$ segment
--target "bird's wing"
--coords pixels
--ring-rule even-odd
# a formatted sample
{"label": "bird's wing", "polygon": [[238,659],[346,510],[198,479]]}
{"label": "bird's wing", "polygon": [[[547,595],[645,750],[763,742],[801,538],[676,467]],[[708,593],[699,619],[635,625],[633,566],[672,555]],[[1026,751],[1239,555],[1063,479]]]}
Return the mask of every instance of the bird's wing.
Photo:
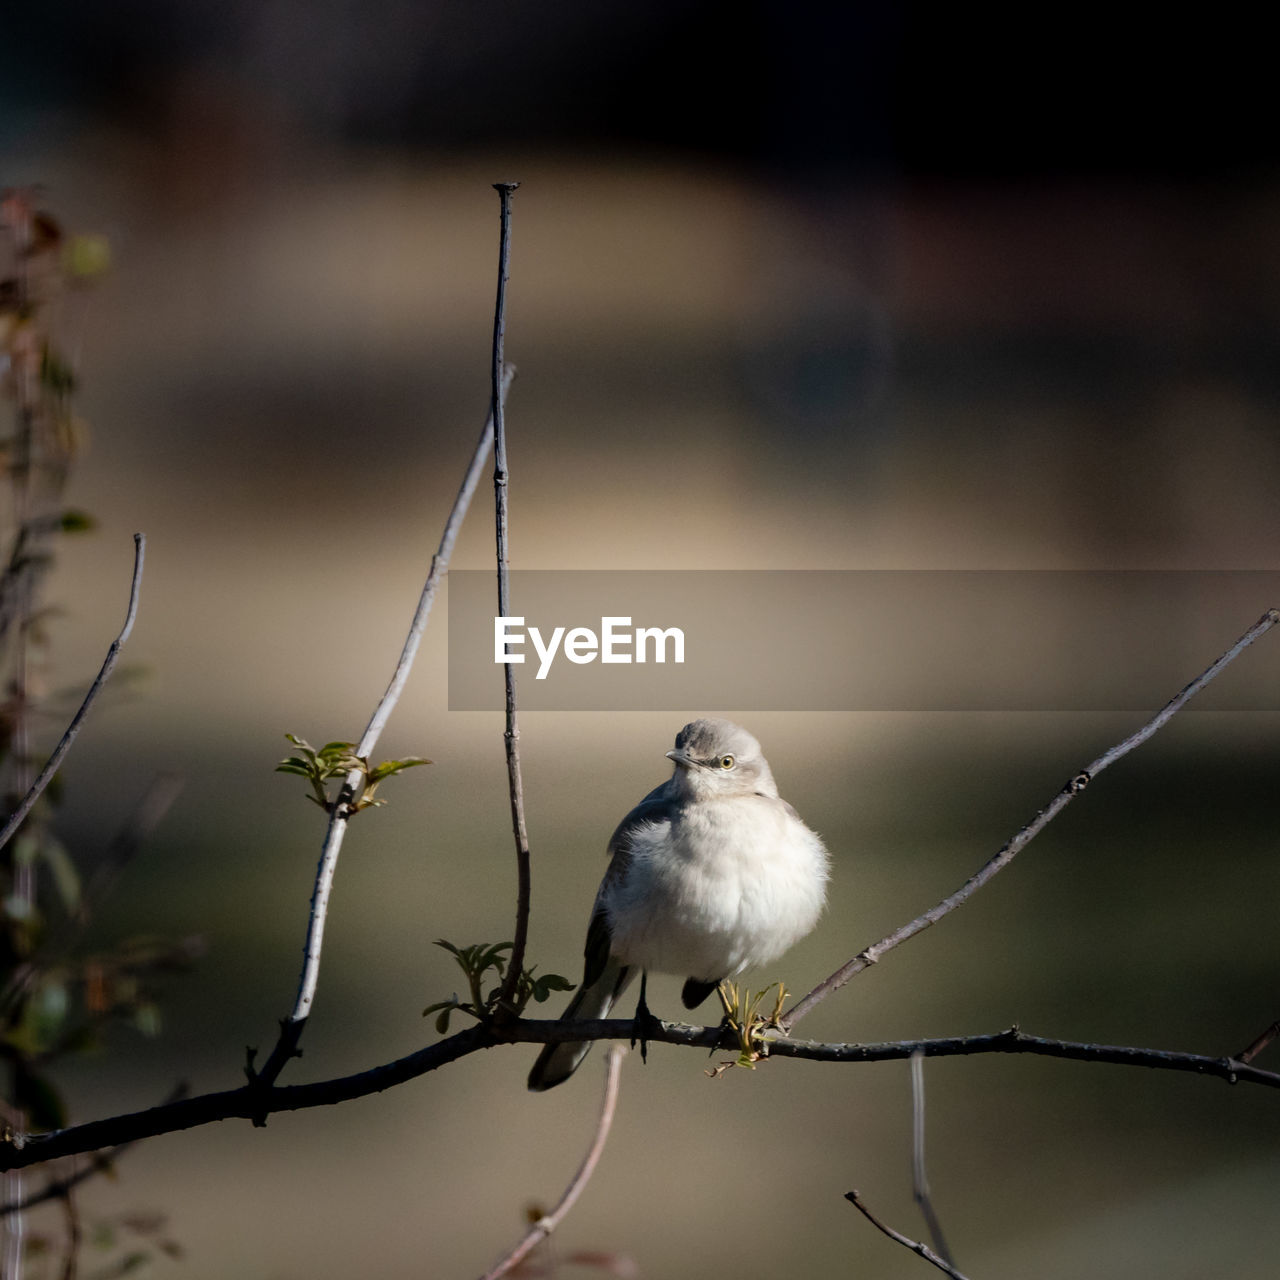
{"label": "bird's wing", "polygon": [[664,784],[650,793],[626,815],[612,835],[607,845],[610,861],[597,894],[584,949],[585,963],[583,985],[588,987],[597,980],[607,965],[611,950],[611,940],[604,902],[610,888],[626,876],[632,859],[631,838],[639,827],[671,820],[672,810],[666,795],[668,784]]}

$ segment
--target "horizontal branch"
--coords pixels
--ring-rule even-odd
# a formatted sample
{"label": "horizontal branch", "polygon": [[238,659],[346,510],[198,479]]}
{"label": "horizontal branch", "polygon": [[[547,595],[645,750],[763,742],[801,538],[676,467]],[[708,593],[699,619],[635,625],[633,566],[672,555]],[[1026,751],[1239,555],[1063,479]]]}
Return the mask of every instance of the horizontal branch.
{"label": "horizontal branch", "polygon": [[[302,1085],[269,1087],[259,1082],[26,1138],[23,1145],[0,1146],[0,1170],[25,1167],[53,1159],[233,1118],[257,1120],[273,1113],[333,1105],[387,1090],[479,1051],[503,1044],[632,1039],[633,1019],[573,1021],[521,1020],[500,1026],[477,1025],[392,1062],[351,1075]],[[928,1058],[996,1053],[1024,1053],[1082,1061],[1180,1071],[1216,1077],[1231,1083],[1251,1083],[1280,1089],[1280,1073],[1262,1070],[1235,1059],[1163,1050],[1075,1042],[1032,1036],[1015,1027],[994,1034],[867,1044],[823,1043],[766,1035],[769,1055],[838,1063],[900,1060],[919,1052]],[[648,1042],[734,1051],[721,1026],[701,1027],[678,1023],[659,1023],[647,1035]]]}

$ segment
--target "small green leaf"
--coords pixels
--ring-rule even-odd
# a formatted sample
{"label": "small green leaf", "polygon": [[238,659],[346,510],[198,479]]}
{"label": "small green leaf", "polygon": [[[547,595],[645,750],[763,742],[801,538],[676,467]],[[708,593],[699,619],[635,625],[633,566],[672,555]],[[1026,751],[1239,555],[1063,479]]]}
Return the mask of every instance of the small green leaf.
{"label": "small green leaf", "polygon": [[57,393],[68,393],[75,389],[76,379],[70,366],[46,346],[42,354],[40,369],[40,380],[42,384]]}
{"label": "small green leaf", "polygon": [[369,784],[375,784],[390,776],[410,768],[434,763],[428,759],[416,757],[407,757],[400,760],[384,761],[368,773]]}
{"label": "small green leaf", "polygon": [[49,868],[64,908],[70,913],[76,910],[80,902],[81,881],[79,873],[66,848],[58,841],[47,837],[41,850],[44,861]]}
{"label": "small green leaf", "polygon": [[111,252],[109,240],[101,234],[78,234],[69,238],[63,249],[62,256],[63,269],[70,278],[77,282],[88,282],[105,273],[111,266]]}
{"label": "small green leaf", "polygon": [[161,1028],[161,1015],[159,1007],[151,1002],[140,1002],[133,1012],[133,1024],[140,1033],[149,1038],[154,1038],[160,1034]]}
{"label": "small green leaf", "polygon": [[554,974],[545,974],[533,981],[533,997],[536,1002],[541,1003],[546,1001],[553,992],[573,990],[577,984],[560,975]]}
{"label": "small green leaf", "polygon": [[67,509],[60,515],[59,526],[63,533],[79,533],[92,531],[96,526],[96,521],[86,512],[76,509]]}
{"label": "small green leaf", "polygon": [[20,833],[15,840],[13,857],[16,864],[21,867],[29,866],[34,863],[39,853],[39,839],[28,830]]}

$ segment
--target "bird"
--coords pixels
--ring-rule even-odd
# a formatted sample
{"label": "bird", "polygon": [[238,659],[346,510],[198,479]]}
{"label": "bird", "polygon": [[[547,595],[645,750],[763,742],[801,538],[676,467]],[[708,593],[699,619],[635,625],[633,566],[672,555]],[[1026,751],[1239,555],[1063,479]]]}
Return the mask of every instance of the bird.
{"label": "bird", "polygon": [[[824,907],[830,860],[823,841],[781,797],[759,743],[746,729],[724,719],[703,718],[684,725],[666,756],[675,765],[671,777],[644,797],[620,822],[608,844],[609,864],[597,893],[585,943],[583,980],[560,1021],[604,1018],[638,973],[642,983],[635,1019],[643,1051],[645,1023],[652,1020],[644,995],[648,971],[685,976],[681,1001],[693,1010],[725,979],[775,960],[814,928]],[[589,1051],[591,1042],[546,1043],[529,1074],[528,1088],[537,1093],[568,1080]]]}

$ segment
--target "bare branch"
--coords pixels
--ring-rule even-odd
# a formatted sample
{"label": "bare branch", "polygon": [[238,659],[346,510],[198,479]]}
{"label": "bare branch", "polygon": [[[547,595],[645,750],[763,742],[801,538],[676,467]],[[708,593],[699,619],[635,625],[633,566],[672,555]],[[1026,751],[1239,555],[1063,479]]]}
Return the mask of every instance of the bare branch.
{"label": "bare branch", "polygon": [[912,1167],[914,1199],[924,1219],[937,1254],[950,1266],[954,1265],[953,1255],[947,1245],[938,1219],[933,1207],[928,1185],[925,1157],[925,1097],[923,1075],[924,1053],[916,1050],[910,1057],[913,1107],[913,1152]]}
{"label": "bare branch", "polygon": [[955,892],[912,921],[863,950],[797,1002],[780,1020],[780,1025],[788,1031],[818,1003],[891,950],[926,929],[963,904],[998,873],[1102,771],[1148,739],[1254,641],[1280,621],[1280,611],[1272,607],[1236,643],[1169,701],[1151,720],[1072,777],[1037,816],[1021,830]]}
{"label": "bare branch", "polygon": [[145,535],[138,533],[134,535],[135,551],[130,595],[124,625],[109,649],[101,668],[79,708],[50,757],[19,805],[0,831],[0,848],[10,840],[56,773],[79,733],[88,712],[117,663],[119,654],[130,635],[136,618],[145,554]]}
{"label": "bare branch", "polygon": [[[634,1020],[519,1020],[500,1025],[475,1025],[404,1057],[351,1075],[302,1085],[269,1087],[261,1078],[242,1087],[112,1117],[45,1134],[23,1135],[20,1142],[0,1143],[0,1171],[233,1118],[260,1120],[268,1114],[337,1104],[395,1087],[477,1052],[501,1044],[632,1039]],[[993,1034],[870,1044],[820,1043],[764,1035],[771,1056],[840,1063],[902,1060],[919,1051],[927,1057],[967,1056],[991,1053],[1024,1053],[1081,1061],[1187,1072],[1222,1079],[1232,1084],[1249,1083],[1280,1089],[1280,1075],[1235,1060],[1173,1051],[1056,1040],[1027,1035],[1016,1027]],[[722,1047],[723,1028],[658,1022],[646,1033],[649,1041],[707,1050]]]}
{"label": "bare branch", "polygon": [[1233,1056],[1242,1063],[1249,1063],[1280,1035],[1280,1021],[1275,1021],[1260,1034],[1255,1039],[1247,1048]]}
{"label": "bare branch", "polygon": [[[492,390],[494,410],[494,471],[496,544],[499,616],[510,616],[508,513],[508,478],[504,413],[499,392],[500,374],[504,361],[506,287],[509,263],[511,198],[519,183],[507,182],[493,184],[500,197],[500,234],[499,263],[492,350]],[[504,736],[513,832],[517,865],[517,908],[511,956],[500,994],[500,1005],[511,1005],[524,966],[531,893],[530,854],[524,812],[514,665],[504,664],[506,724]]]}
{"label": "bare branch", "polygon": [[[23,1212],[53,1199],[66,1198],[73,1189],[90,1178],[102,1173],[113,1173],[116,1162],[136,1144],[131,1140],[107,1149],[92,1152],[87,1162],[64,1177],[51,1180],[45,1187],[20,1201],[0,1207],[0,1216]],[[171,1093],[168,1101],[178,1101],[188,1093],[188,1085],[183,1081]]]}
{"label": "bare branch", "polygon": [[861,1199],[858,1191],[854,1190],[844,1195],[863,1215],[869,1222],[889,1238],[902,1245],[936,1267],[955,1280],[967,1280],[964,1275],[922,1243],[911,1239],[893,1229],[876,1218]]}
{"label": "bare branch", "polygon": [[621,1063],[627,1052],[626,1048],[616,1045],[610,1048],[606,1058],[606,1079],[601,1109],[593,1140],[580,1166],[554,1210],[534,1223],[521,1242],[481,1279],[497,1280],[523,1259],[539,1243],[549,1237],[572,1208],[594,1171],[609,1135],[615,1110],[619,1086]]}
{"label": "bare branch", "polygon": [[[516,371],[507,365],[499,382],[496,404],[491,407],[432,561],[402,652],[390,682],[357,747],[356,754],[368,758],[403,690],[417,653],[441,579],[445,575],[458,532],[479,483],[494,436],[494,423]],[[281,1022],[280,1037],[260,1072],[247,1068],[252,1083],[269,1086],[277,1079],[285,1064],[297,1053],[297,1047],[314,999],[318,979],[328,902],[360,772],[349,773],[331,813],[317,871],[304,952],[304,962],[293,1013]]]}

